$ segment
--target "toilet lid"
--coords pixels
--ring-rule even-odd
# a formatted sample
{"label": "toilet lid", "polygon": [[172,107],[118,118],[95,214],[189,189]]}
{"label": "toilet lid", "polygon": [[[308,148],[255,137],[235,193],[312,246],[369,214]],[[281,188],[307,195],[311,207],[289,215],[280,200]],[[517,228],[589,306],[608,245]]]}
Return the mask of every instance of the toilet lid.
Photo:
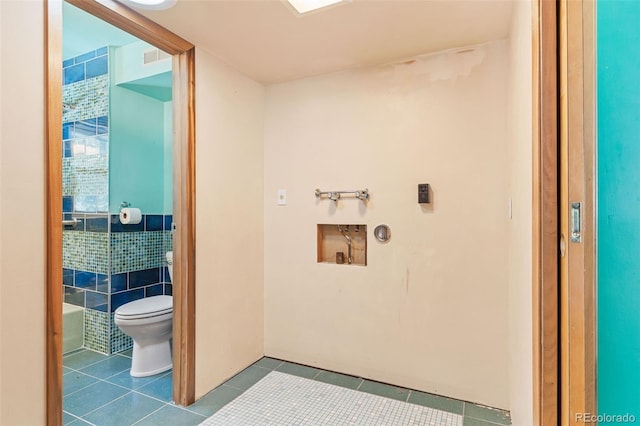
{"label": "toilet lid", "polygon": [[115,314],[121,317],[136,317],[155,316],[171,312],[173,308],[172,301],[172,296],[166,296],[154,296],[133,301],[125,304],[116,309]]}

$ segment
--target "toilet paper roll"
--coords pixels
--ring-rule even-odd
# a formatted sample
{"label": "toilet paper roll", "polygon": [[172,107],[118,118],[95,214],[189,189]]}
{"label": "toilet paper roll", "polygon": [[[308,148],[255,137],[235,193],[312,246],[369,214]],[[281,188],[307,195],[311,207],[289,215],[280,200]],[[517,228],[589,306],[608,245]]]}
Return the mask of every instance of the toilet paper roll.
{"label": "toilet paper roll", "polygon": [[141,222],[142,217],[141,210],[137,208],[122,208],[120,212],[120,222],[123,224],[137,224]]}

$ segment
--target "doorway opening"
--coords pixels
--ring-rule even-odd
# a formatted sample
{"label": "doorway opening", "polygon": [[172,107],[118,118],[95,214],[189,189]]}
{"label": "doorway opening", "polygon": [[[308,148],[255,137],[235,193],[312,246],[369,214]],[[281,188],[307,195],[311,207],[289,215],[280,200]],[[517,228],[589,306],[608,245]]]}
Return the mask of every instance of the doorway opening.
{"label": "doorway opening", "polygon": [[[115,2],[95,2],[50,0],[47,5],[47,156],[48,160],[47,233],[47,416],[49,424],[59,424],[62,419],[63,334],[62,299],[85,308],[84,328],[92,328],[106,318],[106,336],[94,336],[96,329],[86,343],[101,346],[92,349],[105,353],[117,352],[126,341],[111,324],[116,304],[147,295],[173,293],[173,383],[172,398],[177,404],[186,405],[194,401],[194,246],[194,142],[194,46],[133,11]],[[96,47],[72,56],[63,54],[63,9],[75,6],[139,39],[135,44],[145,60],[152,52],[157,66],[166,51],[165,67],[173,70],[172,78],[165,73],[155,73],[125,82],[119,88],[123,97],[143,96],[166,102],[168,96],[173,99],[173,105],[168,107],[160,102],[155,108],[168,124],[162,130],[173,142],[173,148],[161,146],[159,157],[169,159],[156,167],[162,176],[166,168],[173,178],[172,190],[164,191],[164,178],[150,179],[162,190],[162,215],[155,214],[144,218],[142,231],[155,230],[151,239],[160,237],[160,244],[149,243],[163,253],[171,244],[171,221],[176,229],[173,236],[174,270],[173,287],[168,286],[161,266],[153,265],[144,272],[122,271],[118,277],[113,256],[120,251],[111,231],[123,226],[113,212],[124,200],[117,201],[117,179],[111,179],[110,164],[116,169],[122,165],[115,160],[116,147],[113,136],[118,130],[116,115],[126,114],[125,108],[110,106],[110,92],[103,100],[82,92],[81,87],[63,91],[63,83],[72,84],[92,79],[91,83],[109,83],[109,66],[116,54],[125,54],[107,46]],[[100,253],[90,244],[92,255],[63,255],[63,231],[66,248],[77,251],[82,242],[73,240],[87,237],[88,231],[105,244],[106,251]],[[156,283],[137,280],[147,273],[158,274]],[[117,173],[124,177],[121,187],[127,188],[126,172]],[[92,169],[76,162],[89,163],[98,168]],[[88,327],[86,314],[90,309],[92,316]],[[94,263],[85,269],[83,263],[90,259]],[[124,254],[122,266],[132,259]],[[133,105],[131,98],[122,105]],[[172,210],[172,219],[164,210]],[[150,102],[137,97],[136,102]],[[123,275],[126,288],[121,288]],[[150,108],[137,108],[148,112]],[[121,135],[119,141],[128,139]]]}

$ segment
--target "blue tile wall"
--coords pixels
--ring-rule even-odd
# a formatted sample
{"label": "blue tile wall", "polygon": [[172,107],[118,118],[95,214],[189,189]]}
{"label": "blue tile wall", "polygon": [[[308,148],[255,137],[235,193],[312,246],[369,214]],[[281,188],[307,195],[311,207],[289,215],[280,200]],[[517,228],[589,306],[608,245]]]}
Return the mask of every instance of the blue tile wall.
{"label": "blue tile wall", "polygon": [[150,214],[145,216],[139,225],[122,225],[119,216],[108,214],[109,190],[109,83],[109,48],[103,47],[63,61],[63,100],[64,104],[62,133],[63,147],[61,154],[63,166],[63,219],[79,219],[77,226],[65,226],[63,232],[63,296],[65,302],[85,307],[85,347],[105,353],[131,348],[131,340],[114,325],[113,314],[120,305],[142,298],[165,294],[172,295],[172,289],[166,265],[165,253],[172,249],[172,215]]}
{"label": "blue tile wall", "polygon": [[64,286],[64,302],[78,306],[85,307],[85,291],[81,289],[76,288],[67,286]]}
{"label": "blue tile wall", "polygon": [[75,83],[80,81],[85,80],[85,68],[84,64],[80,64],[76,65],[73,65],[63,69],[63,77],[64,85]]}
{"label": "blue tile wall", "polygon": [[67,286],[74,286],[74,270],[66,268],[63,268],[63,284]]}
{"label": "blue tile wall", "polygon": [[162,231],[164,226],[164,221],[162,215],[145,215],[145,231]]}
{"label": "blue tile wall", "polygon": [[80,55],[74,58],[74,63],[77,64],[85,62],[96,57],[96,52],[95,50]]}
{"label": "blue tile wall", "polygon": [[96,274],[95,272],[75,271],[75,287],[87,289],[96,290],[97,285]]}
{"label": "blue tile wall", "polygon": [[103,56],[98,58],[88,61],[85,66],[86,70],[86,77],[87,79],[99,76],[108,73],[108,56]]}
{"label": "blue tile wall", "polygon": [[106,293],[102,293],[88,290],[85,291],[86,296],[85,301],[86,299],[86,308],[96,310],[103,312],[108,312],[108,296]]}
{"label": "blue tile wall", "polygon": [[145,292],[145,297],[148,297],[160,295],[164,295],[164,284],[158,284],[146,287]]}
{"label": "blue tile wall", "polygon": [[131,290],[113,294],[111,296],[111,307],[113,313],[115,310],[124,304],[136,300],[141,299],[145,297],[145,293],[144,289],[140,288],[139,289]]}
{"label": "blue tile wall", "polygon": [[111,275],[111,293],[114,293],[127,290],[128,286],[128,273],[122,273],[116,274]]}
{"label": "blue tile wall", "polygon": [[106,274],[96,274],[96,287],[97,291],[105,293],[109,293],[109,276]]}
{"label": "blue tile wall", "polygon": [[152,284],[156,284],[161,282],[160,277],[160,268],[153,268],[149,269],[137,271],[133,271],[129,273],[129,288],[136,288],[148,286]]}
{"label": "blue tile wall", "polygon": [[172,229],[173,220],[173,216],[171,215],[165,215],[164,218],[164,230],[167,231],[171,231]]}
{"label": "blue tile wall", "polygon": [[73,197],[69,196],[63,196],[63,200],[62,204],[63,212],[73,212]]}
{"label": "blue tile wall", "polygon": [[105,47],[82,54],[78,56],[63,61],[63,72],[65,85],[82,81],[86,79],[97,77],[108,73],[108,49]]}
{"label": "blue tile wall", "polygon": [[144,231],[144,214],[143,219],[140,223],[136,224],[129,224],[125,225],[120,222],[119,215],[115,214],[111,216],[111,232],[115,233],[126,232],[139,232]]}

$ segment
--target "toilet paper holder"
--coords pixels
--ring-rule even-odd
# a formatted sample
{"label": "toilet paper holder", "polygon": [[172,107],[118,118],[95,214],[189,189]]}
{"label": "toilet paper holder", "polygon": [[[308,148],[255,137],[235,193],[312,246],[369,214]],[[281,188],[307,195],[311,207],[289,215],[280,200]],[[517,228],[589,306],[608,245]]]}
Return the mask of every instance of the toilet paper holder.
{"label": "toilet paper holder", "polygon": [[124,208],[129,207],[132,205],[128,202],[126,201],[122,201],[120,205],[121,209]]}

